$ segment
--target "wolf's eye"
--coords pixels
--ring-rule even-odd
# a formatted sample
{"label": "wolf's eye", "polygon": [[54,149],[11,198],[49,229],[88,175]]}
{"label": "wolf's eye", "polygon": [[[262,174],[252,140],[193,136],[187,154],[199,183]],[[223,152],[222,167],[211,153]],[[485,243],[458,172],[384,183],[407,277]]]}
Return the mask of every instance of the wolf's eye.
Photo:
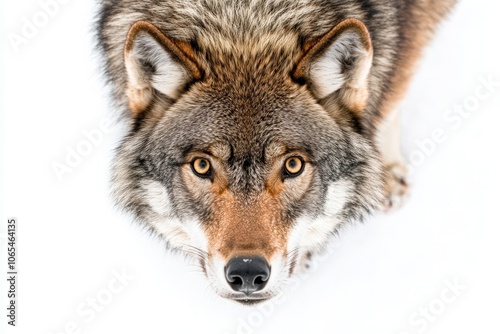
{"label": "wolf's eye", "polygon": [[211,167],[209,160],[202,158],[196,158],[196,159],[192,161],[191,166],[194,173],[198,176],[204,178],[210,177],[212,172]]}
{"label": "wolf's eye", "polygon": [[295,177],[301,174],[304,168],[304,162],[302,158],[298,157],[291,157],[286,160],[284,166],[283,171],[284,177]]}

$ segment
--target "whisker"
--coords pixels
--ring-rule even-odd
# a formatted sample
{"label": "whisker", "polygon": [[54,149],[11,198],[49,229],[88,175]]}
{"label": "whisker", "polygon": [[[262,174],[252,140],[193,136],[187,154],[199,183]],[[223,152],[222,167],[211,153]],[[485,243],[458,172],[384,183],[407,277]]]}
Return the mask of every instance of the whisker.
{"label": "whisker", "polygon": [[297,247],[291,250],[291,251],[287,253],[287,260],[286,264],[287,266],[291,266],[297,259],[299,253],[302,248],[303,247]]}

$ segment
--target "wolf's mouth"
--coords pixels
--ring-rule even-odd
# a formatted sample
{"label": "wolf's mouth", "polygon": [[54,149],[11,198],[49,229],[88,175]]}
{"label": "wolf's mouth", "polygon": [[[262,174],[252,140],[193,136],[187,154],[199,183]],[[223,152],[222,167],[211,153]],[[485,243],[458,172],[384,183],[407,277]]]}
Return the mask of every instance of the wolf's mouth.
{"label": "wolf's mouth", "polygon": [[267,301],[273,298],[275,296],[268,294],[253,294],[249,295],[237,294],[229,294],[231,295],[222,296],[225,298],[234,301],[243,305],[250,306],[262,303]]}
{"label": "wolf's mouth", "polygon": [[244,298],[240,299],[231,299],[237,302],[246,306],[253,306],[264,302],[270,299],[268,298]]}

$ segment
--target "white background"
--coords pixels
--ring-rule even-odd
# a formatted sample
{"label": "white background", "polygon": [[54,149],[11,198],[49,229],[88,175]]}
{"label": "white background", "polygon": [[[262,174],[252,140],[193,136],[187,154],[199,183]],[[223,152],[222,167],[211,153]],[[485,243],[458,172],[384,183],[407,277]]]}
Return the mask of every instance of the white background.
{"label": "white background", "polygon": [[[75,149],[85,138],[83,132],[98,129],[100,122],[112,114],[97,66],[91,31],[94,3],[89,1],[68,1],[30,38],[16,50],[9,41],[9,36],[21,33],[25,18],[31,21],[42,9],[37,1],[1,1],[0,62],[1,93],[0,98],[1,173],[0,196],[1,236],[5,237],[5,225],[8,217],[17,216],[19,237],[18,327],[8,329],[8,333],[48,334],[53,333],[339,333],[347,334],[458,333],[500,333],[500,274],[498,145],[500,141],[500,85],[487,98],[473,100],[476,89],[485,94],[480,77],[500,82],[499,5],[497,1],[463,0],[446,22],[428,49],[403,106],[403,148],[405,156],[418,164],[412,178],[412,197],[403,209],[391,215],[380,215],[345,231],[333,245],[330,254],[318,261],[309,274],[295,281],[282,299],[264,309],[247,308],[221,299],[212,293],[203,275],[180,256],[166,252],[162,243],[154,239],[113,208],[109,198],[108,171],[113,148],[120,134],[116,126],[79,164],[59,180],[53,169],[53,162],[65,163],[69,148]],[[427,139],[440,127],[447,138],[423,158],[417,142]],[[468,103],[474,110],[458,124],[444,118],[452,107]],[[118,288],[113,272],[124,270],[132,278],[120,292],[110,293],[108,285]],[[92,319],[86,302],[97,297],[107,303]],[[5,324],[6,289],[3,269],[1,278],[1,329]],[[1,239],[1,267],[5,268],[6,242]],[[445,289],[454,282],[462,286],[455,295]],[[430,308],[428,321],[418,314]],[[443,290],[448,303],[444,303],[441,296]]]}

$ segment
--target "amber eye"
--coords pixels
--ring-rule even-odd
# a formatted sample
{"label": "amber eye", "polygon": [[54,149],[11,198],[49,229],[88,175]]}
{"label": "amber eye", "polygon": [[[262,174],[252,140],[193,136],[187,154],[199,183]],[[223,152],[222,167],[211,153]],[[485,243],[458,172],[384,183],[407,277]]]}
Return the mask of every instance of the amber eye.
{"label": "amber eye", "polygon": [[194,173],[198,176],[204,178],[210,177],[212,173],[211,166],[209,160],[208,160],[204,158],[196,158],[196,159],[192,161],[191,166]]}
{"label": "amber eye", "polygon": [[290,157],[292,158],[288,158],[285,162],[283,171],[284,177],[295,177],[301,174],[304,168],[304,162],[302,158],[298,157]]}

